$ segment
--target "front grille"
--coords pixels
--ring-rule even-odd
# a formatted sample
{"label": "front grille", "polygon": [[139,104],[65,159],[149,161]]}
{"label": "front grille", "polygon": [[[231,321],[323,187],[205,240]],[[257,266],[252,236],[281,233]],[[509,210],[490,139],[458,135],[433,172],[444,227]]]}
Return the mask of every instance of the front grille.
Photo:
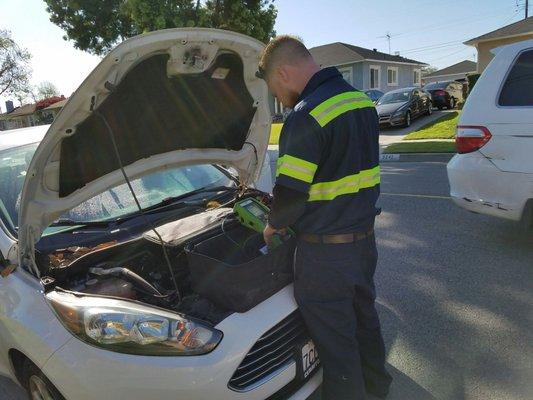
{"label": "front grille", "polygon": [[309,338],[309,335],[299,311],[295,311],[275,326],[268,331],[254,344],[237,369],[229,382],[229,388],[236,391],[249,391],[260,385],[276,374],[294,360],[294,356],[296,345],[303,342]]}
{"label": "front grille", "polygon": [[389,115],[380,115],[379,117],[379,121],[381,122],[385,122],[389,121],[391,116]]}

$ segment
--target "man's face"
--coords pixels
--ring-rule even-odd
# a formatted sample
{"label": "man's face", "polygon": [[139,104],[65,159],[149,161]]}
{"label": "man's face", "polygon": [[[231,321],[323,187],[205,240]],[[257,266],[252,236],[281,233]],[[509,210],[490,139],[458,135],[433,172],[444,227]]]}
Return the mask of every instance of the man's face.
{"label": "man's face", "polygon": [[292,108],[296,105],[299,95],[300,94],[291,88],[294,86],[291,70],[285,66],[278,66],[267,76],[266,80],[268,87],[271,92],[285,107]]}

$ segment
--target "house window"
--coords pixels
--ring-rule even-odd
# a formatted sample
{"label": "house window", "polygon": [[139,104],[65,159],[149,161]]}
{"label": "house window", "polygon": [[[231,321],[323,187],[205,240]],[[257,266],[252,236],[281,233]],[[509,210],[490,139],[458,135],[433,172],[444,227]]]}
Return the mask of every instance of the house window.
{"label": "house window", "polygon": [[413,84],[416,85],[420,85],[421,83],[421,71],[420,69],[417,69],[413,70]]}
{"label": "house window", "polygon": [[398,86],[398,67],[388,67],[387,70],[387,80],[388,86]]}
{"label": "house window", "polygon": [[380,68],[379,66],[371,65],[370,68],[370,89],[376,89],[380,88]]}
{"label": "house window", "polygon": [[343,78],[351,85],[353,85],[353,79],[352,68],[350,67],[346,68],[339,68],[339,72],[341,73]]}

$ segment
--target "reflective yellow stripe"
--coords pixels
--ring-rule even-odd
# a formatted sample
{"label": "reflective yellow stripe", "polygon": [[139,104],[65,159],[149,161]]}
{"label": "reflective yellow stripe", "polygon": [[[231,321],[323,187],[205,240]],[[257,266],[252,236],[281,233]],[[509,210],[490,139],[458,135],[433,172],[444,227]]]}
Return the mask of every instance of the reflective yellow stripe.
{"label": "reflective yellow stripe", "polygon": [[322,127],[340,115],[348,111],[363,108],[374,107],[374,103],[362,92],[355,91],[351,92],[347,92],[334,96],[320,104],[311,111],[310,114],[319,124]]}
{"label": "reflective yellow stripe", "polygon": [[308,183],[312,182],[318,165],[307,161],[290,155],[285,155],[279,158],[278,157],[276,176],[285,175]]}
{"label": "reflective yellow stripe", "polygon": [[311,185],[308,201],[332,200],[338,196],[345,194],[353,194],[359,192],[361,189],[373,187],[380,183],[380,166],[375,167],[367,170],[363,170],[356,174],[347,176],[335,181],[329,182],[322,182]]}

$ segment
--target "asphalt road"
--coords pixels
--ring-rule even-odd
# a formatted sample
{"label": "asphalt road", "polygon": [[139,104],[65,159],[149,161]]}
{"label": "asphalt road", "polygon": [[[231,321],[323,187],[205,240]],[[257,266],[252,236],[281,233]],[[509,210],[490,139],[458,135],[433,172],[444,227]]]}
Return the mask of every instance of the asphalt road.
{"label": "asphalt road", "polygon": [[[380,258],[376,278],[379,311],[388,353],[388,366],[394,378],[389,400],[524,400],[533,398],[533,237],[519,232],[513,223],[470,213],[454,206],[448,196],[448,187],[444,163],[383,163],[382,168],[382,196],[380,202],[383,212],[376,223]],[[9,382],[0,380],[0,400],[24,399],[23,395]]]}

